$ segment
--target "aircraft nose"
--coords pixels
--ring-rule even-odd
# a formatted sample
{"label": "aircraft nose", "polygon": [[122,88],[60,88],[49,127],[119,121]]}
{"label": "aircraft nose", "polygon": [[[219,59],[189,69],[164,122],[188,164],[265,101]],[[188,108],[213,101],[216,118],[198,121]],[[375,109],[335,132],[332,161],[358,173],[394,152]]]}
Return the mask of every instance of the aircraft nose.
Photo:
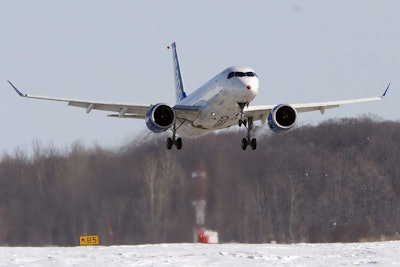
{"label": "aircraft nose", "polygon": [[[244,94],[247,100],[244,102],[248,102],[252,100],[257,95],[258,91],[258,81],[253,79],[254,80],[244,82],[243,84],[242,91]],[[244,89],[246,90],[243,90]]]}
{"label": "aircraft nose", "polygon": [[252,81],[248,82],[246,86],[247,91],[249,91],[253,93],[257,94],[259,85],[258,79],[252,79]]}

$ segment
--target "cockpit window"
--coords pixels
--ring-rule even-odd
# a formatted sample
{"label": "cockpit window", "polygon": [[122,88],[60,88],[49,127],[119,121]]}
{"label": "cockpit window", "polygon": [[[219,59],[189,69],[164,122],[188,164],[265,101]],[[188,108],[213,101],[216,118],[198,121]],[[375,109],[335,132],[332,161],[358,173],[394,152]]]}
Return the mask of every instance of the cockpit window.
{"label": "cockpit window", "polygon": [[257,75],[253,72],[230,72],[227,77],[227,79],[231,79],[233,77],[257,77]]}
{"label": "cockpit window", "polygon": [[247,71],[246,76],[250,77],[254,77],[256,75],[252,72],[248,72]]}

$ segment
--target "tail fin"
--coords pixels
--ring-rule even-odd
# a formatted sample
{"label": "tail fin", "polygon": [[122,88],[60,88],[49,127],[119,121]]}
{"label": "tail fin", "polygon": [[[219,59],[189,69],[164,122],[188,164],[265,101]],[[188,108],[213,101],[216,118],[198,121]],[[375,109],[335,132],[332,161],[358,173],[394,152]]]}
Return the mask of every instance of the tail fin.
{"label": "tail fin", "polygon": [[173,55],[174,71],[175,76],[176,96],[176,101],[178,102],[185,98],[186,98],[186,94],[184,90],[183,80],[182,77],[180,69],[178,57],[176,49],[176,45],[174,41],[168,48],[172,48]]}

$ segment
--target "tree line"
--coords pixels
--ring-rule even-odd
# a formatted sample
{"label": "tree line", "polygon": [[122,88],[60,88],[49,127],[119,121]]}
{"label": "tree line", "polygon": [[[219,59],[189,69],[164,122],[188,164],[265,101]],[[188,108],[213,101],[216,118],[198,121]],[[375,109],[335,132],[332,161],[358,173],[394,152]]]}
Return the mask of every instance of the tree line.
{"label": "tree line", "polygon": [[191,242],[195,216],[192,204],[195,193],[194,182],[191,175],[199,162],[203,164],[207,173],[207,192],[206,223],[208,228],[218,231],[221,242],[241,242],[262,243],[274,241],[282,243],[299,242],[351,242],[363,240],[375,240],[382,237],[397,238],[400,226],[400,123],[367,117],[330,120],[315,126],[307,125],[282,134],[274,134],[262,127],[258,132],[258,150],[242,151],[239,144],[244,132],[230,130],[207,135],[197,139],[185,139],[183,150],[167,150],[165,146],[166,135],[151,135],[111,150],[98,146],[88,147],[77,142],[66,149],[34,143],[32,156],[18,149],[11,153],[4,153],[0,161],[0,245],[28,245],[32,246],[51,245],[70,246],[77,245],[79,234],[98,234],[102,245],[174,242]]}

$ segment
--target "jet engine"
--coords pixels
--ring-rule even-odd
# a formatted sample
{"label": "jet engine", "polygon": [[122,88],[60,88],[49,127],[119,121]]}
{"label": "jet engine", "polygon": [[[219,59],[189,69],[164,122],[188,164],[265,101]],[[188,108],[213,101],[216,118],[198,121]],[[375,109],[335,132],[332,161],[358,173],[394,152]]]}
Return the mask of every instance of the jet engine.
{"label": "jet engine", "polygon": [[160,133],[165,131],[169,129],[175,122],[176,117],[175,114],[174,110],[169,106],[165,104],[157,104],[151,106],[146,115],[145,120],[148,129],[155,133]]}
{"label": "jet engine", "polygon": [[275,132],[279,132],[286,131],[291,129],[295,126],[297,118],[297,111],[292,107],[288,105],[282,104],[275,106],[270,113],[268,117],[268,125],[271,130]]}

